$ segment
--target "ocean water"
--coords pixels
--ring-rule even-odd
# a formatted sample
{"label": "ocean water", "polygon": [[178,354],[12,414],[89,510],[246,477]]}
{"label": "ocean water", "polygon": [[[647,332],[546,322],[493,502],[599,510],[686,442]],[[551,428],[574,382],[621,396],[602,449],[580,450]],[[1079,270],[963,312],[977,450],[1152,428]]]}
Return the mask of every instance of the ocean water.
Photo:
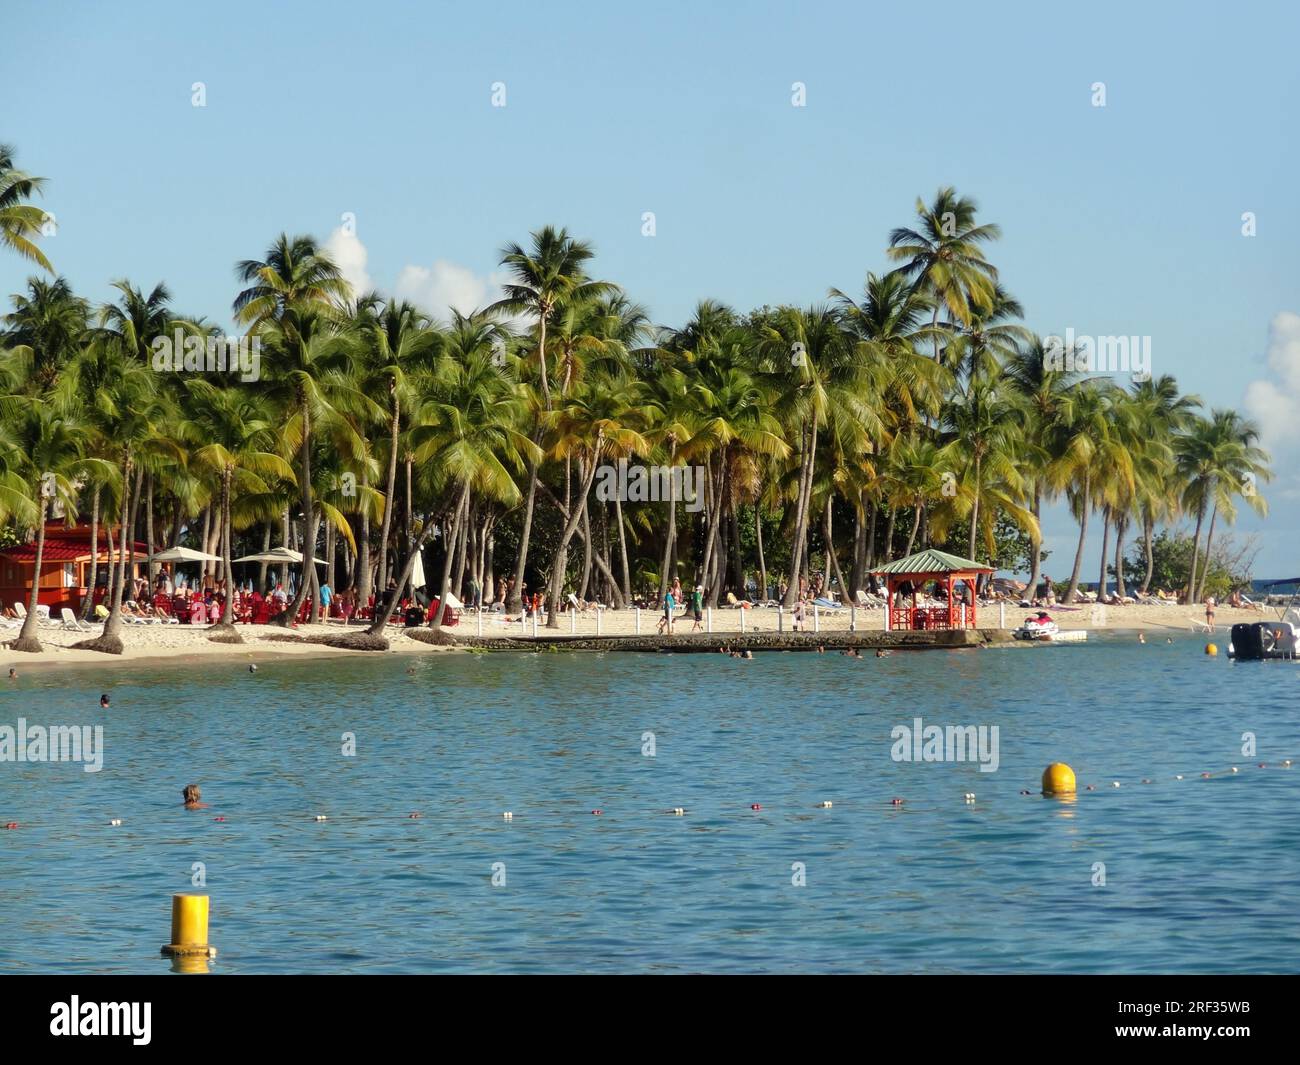
{"label": "ocean water", "polygon": [[[92,774],[75,764],[0,763],[0,821],[20,824],[0,834],[0,972],[165,972],[171,893],[202,889],[211,899],[212,972],[1227,972],[1300,971],[1300,665],[1207,658],[1201,638],[1139,644],[1131,635],[1101,635],[1080,646],[898,653],[883,659],[770,653],[746,662],[715,655],[507,654],[264,662],[254,675],[241,663],[25,673],[0,689],[0,724],[104,724],[104,768]],[[896,762],[892,730],[919,717],[928,725],[998,727],[998,770],[981,773],[978,762]],[[1038,776],[1055,759],[1072,764],[1081,784],[1074,802],[1041,797]],[[183,811],[180,788],[197,781],[211,810]],[[1243,733],[1254,734],[1257,754],[1243,754]],[[99,712],[99,691],[112,691],[112,709]],[[356,754],[343,755],[344,733],[355,734]],[[200,862],[207,886],[191,886]]]}

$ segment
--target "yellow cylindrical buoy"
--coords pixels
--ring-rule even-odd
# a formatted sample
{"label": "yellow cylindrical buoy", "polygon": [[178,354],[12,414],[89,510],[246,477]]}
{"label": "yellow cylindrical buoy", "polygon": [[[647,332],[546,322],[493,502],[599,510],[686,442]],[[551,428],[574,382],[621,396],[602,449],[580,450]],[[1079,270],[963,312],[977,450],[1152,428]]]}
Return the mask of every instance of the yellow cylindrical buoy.
{"label": "yellow cylindrical buoy", "polygon": [[1076,791],[1076,779],[1074,771],[1066,763],[1051,763],[1044,771],[1042,775],[1042,791],[1044,795],[1073,795]]}
{"label": "yellow cylindrical buoy", "polygon": [[173,956],[202,955],[208,957],[215,956],[216,950],[208,945],[209,896],[176,893],[172,901],[171,942],[162,947],[162,953]]}
{"label": "yellow cylindrical buoy", "polygon": [[1205,654],[1209,656],[1217,656],[1218,650],[1217,645],[1213,643],[1208,643],[1205,648]]}

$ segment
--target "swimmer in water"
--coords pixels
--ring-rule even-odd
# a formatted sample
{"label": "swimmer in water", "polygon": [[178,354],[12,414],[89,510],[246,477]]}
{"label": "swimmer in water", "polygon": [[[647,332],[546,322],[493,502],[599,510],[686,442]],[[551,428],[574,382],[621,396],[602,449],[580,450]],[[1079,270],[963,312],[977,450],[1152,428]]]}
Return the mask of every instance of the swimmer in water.
{"label": "swimmer in water", "polygon": [[109,694],[105,693],[100,696],[100,707],[104,709],[109,708],[110,702]]}
{"label": "swimmer in water", "polygon": [[746,649],[743,653],[742,657],[746,659],[753,659],[754,656],[752,650]]}
{"label": "swimmer in water", "polygon": [[1145,644],[1146,640],[1145,639],[1145,635],[1143,632],[1139,632],[1138,637],[1138,642],[1141,644]]}
{"label": "swimmer in water", "polygon": [[194,810],[207,808],[208,804],[201,802],[201,795],[199,786],[195,784],[188,784],[183,789],[184,808],[188,810]]}
{"label": "swimmer in water", "polygon": [[889,650],[881,649],[876,649],[876,658],[882,658],[887,656],[891,653]]}
{"label": "swimmer in water", "polygon": [[8,675],[10,680],[17,679],[17,673],[15,668],[11,667]]}

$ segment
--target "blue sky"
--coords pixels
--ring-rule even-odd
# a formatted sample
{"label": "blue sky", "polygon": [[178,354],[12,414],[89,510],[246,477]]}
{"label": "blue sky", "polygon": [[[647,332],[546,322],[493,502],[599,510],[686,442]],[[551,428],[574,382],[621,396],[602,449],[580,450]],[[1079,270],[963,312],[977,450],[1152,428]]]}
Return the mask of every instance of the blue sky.
{"label": "blue sky", "polygon": [[[1292,4],[1076,5],[1068,10],[1025,4],[866,5],[861,3],[409,3],[8,3],[0,78],[0,140],[17,145],[19,166],[50,179],[44,204],[59,222],[47,254],[82,294],[104,300],[110,279],[167,280],[180,310],[227,322],[237,259],[257,257],[281,230],[330,239],[355,276],[430,304],[490,299],[500,246],[547,222],[564,225],[597,246],[596,274],[621,284],[663,324],[679,324],[706,295],[739,307],[822,300],[829,286],[858,291],[867,269],[881,271],[889,228],[911,221],[913,200],[949,183],[979,201],[981,218],[1004,229],[990,255],[1036,331],[1151,336],[1152,366],[1219,406],[1244,406],[1262,421],[1279,470],[1266,523],[1243,517],[1237,529],[1260,534],[1257,577],[1300,574],[1300,423],[1300,212],[1296,208],[1300,17]],[[1044,520],[1053,577],[1069,568],[1076,529],[1062,511]],[[12,256],[0,256],[0,293],[19,291],[29,270]],[[356,216],[355,239],[336,233],[346,212]],[[1243,238],[1241,215],[1254,211],[1258,235]],[[806,84],[806,107],[791,106],[792,83]],[[193,83],[205,83],[206,107],[191,106]],[[655,212],[656,236],[641,236],[645,211]],[[1090,544],[1084,576],[1095,578],[1097,543]],[[491,106],[495,82],[505,83],[506,107]],[[1105,83],[1106,107],[1093,107],[1093,83]]]}

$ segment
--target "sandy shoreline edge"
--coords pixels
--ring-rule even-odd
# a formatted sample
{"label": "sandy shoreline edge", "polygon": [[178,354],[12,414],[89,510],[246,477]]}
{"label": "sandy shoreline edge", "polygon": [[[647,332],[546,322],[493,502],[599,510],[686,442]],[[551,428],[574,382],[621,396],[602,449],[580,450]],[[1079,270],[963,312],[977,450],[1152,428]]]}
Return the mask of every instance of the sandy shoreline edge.
{"label": "sandy shoreline edge", "polygon": [[[362,629],[334,624],[302,626],[288,630],[273,626],[239,626],[246,643],[239,645],[210,642],[206,627],[174,626],[129,626],[121,633],[126,650],[119,656],[70,648],[87,635],[55,628],[41,629],[38,635],[46,650],[42,654],[20,653],[4,647],[0,668],[18,670],[92,666],[107,667],[173,664],[179,659],[248,664],[271,660],[348,657],[379,657],[384,654],[419,655],[465,652],[466,648],[434,646],[406,637],[401,626],[391,625],[386,632],[391,646],[387,652],[358,651],[265,637],[314,637]],[[1085,604],[1075,609],[1054,608],[1052,614],[1062,629],[1174,633],[1226,642],[1229,629],[1234,622],[1274,620],[1278,612],[1219,608],[1216,614],[1217,632],[1210,638],[1192,624],[1205,616],[1198,607],[1138,606],[1096,608]],[[600,633],[605,636],[634,635],[638,626],[635,611],[605,611],[600,618]],[[589,613],[572,620],[563,616],[558,632],[539,627],[539,635],[597,635],[596,615]],[[529,637],[532,625],[503,624],[484,614],[482,637]],[[741,612],[726,608],[713,610],[713,634],[722,638],[740,632]],[[746,632],[776,632],[777,611],[757,609],[745,612]],[[849,611],[820,615],[821,632],[846,633],[849,628]],[[882,631],[882,610],[857,611],[857,631]],[[469,637],[478,635],[478,620],[470,613],[451,632]],[[1029,611],[1009,605],[1004,613],[1007,627],[1016,627]],[[659,615],[641,611],[640,633],[653,634]],[[998,607],[980,611],[980,627],[998,627]],[[690,619],[677,619],[676,626],[679,633],[691,631]]]}

